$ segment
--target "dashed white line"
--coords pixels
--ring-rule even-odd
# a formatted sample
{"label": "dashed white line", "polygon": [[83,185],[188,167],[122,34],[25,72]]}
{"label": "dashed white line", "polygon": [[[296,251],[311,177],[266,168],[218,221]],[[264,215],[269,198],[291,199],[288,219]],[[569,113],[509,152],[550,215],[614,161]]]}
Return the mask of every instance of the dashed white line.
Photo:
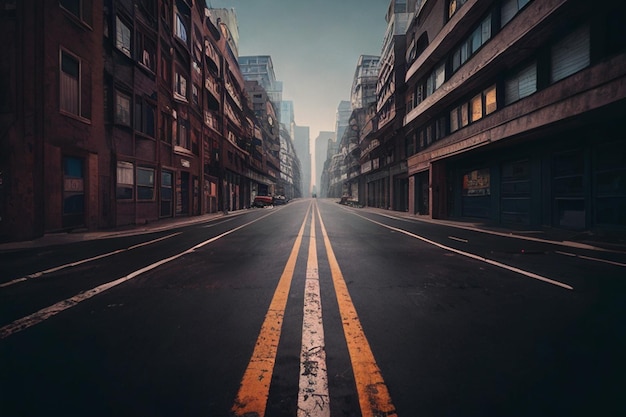
{"label": "dashed white line", "polygon": [[179,232],[172,234],[143,243],[131,246],[127,248],[114,251],[103,254],[93,257],[73,262],[31,274],[0,284],[0,288],[6,287],[32,279],[41,277],[41,276],[59,271],[68,268],[76,266],[96,260],[104,258],[151,244],[176,236],[183,232]]}
{"label": "dashed white line", "polygon": [[135,271],[125,276],[80,293],[72,297],[59,302],[13,322],[1,328],[0,329],[0,339],[3,339],[11,335],[40,323],[53,316],[76,305],[81,302],[121,284],[171,261],[175,260],[200,248],[260,220],[272,214],[270,213],[252,221],[232,229],[196,245],[191,248],[173,256],[163,259],[145,267]]}
{"label": "dashed white line", "polygon": [[582,259],[594,261],[608,264],[621,267],[626,267],[626,263],[622,263],[614,261],[586,256],[584,255],[579,255],[571,253],[559,251],[555,251],[555,253],[563,255],[572,257],[576,257]]}
{"label": "dashed white line", "polygon": [[464,239],[452,236],[448,236],[449,239],[465,243],[468,243],[468,240],[466,239]]}
{"label": "dashed white line", "polygon": [[569,290],[573,290],[573,287],[569,285],[525,270],[480,256],[453,248],[439,243],[399,228],[393,227],[358,214],[354,213],[357,216],[386,228],[409,236],[445,250],[464,256],[487,263],[494,266],[514,272],[538,280]]}

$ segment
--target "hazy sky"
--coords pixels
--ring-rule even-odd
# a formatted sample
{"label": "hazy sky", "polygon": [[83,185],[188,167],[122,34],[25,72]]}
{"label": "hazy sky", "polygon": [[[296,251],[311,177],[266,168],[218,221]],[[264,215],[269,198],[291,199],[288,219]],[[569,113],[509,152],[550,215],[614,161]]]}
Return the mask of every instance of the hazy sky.
{"label": "hazy sky", "polygon": [[349,100],[352,81],[359,54],[380,55],[382,43],[386,28],[385,16],[390,0],[207,0],[208,5],[215,8],[235,8],[238,20],[240,55],[271,55],[277,79],[283,82],[283,99],[294,101],[295,124],[309,127],[312,142],[318,135],[319,131],[335,131],[335,111],[341,100]]}

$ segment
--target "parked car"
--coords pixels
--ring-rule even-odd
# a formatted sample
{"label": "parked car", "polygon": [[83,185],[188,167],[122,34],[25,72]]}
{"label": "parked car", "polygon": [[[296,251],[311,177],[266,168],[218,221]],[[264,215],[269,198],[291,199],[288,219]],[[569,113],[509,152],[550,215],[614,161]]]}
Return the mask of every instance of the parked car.
{"label": "parked car", "polygon": [[273,198],[270,196],[256,196],[253,201],[252,206],[252,207],[256,207],[261,208],[268,206],[273,206],[274,202]]}
{"label": "parked car", "polygon": [[281,195],[279,195],[274,197],[273,202],[274,205],[283,205],[287,203],[288,201],[285,196]]}

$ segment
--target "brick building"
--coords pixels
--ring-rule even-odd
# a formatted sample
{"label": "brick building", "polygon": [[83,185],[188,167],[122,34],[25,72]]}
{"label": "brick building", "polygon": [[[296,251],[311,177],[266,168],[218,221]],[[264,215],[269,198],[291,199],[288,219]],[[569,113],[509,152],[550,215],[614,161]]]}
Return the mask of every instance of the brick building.
{"label": "brick building", "polygon": [[255,189],[271,186],[280,173],[270,173],[262,155],[263,147],[255,147],[255,114],[250,107],[228,27],[211,13],[203,1],[183,0],[97,0],[19,1],[1,0],[0,5],[0,29],[8,42],[0,68],[2,86],[0,100],[0,240],[28,239],[50,232],[78,229],[92,230],[249,207]]}

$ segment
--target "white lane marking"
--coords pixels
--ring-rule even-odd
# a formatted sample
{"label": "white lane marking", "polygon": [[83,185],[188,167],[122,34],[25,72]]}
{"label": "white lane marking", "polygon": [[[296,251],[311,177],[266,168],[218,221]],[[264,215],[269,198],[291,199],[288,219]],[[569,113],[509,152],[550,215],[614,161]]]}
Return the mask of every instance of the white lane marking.
{"label": "white lane marking", "polygon": [[223,224],[224,223],[229,222],[233,220],[234,220],[234,218],[230,218],[228,219],[223,221],[210,224],[202,226],[204,228],[208,228]]}
{"label": "white lane marking", "polygon": [[239,226],[198,244],[180,253],[161,260],[131,273],[125,276],[80,293],[72,297],[59,302],[13,322],[1,328],[0,329],[0,340],[40,323],[47,319],[88,299],[136,277],[169,262],[177,259],[215,241],[273,214],[269,213],[250,222]]}
{"label": "white lane marking", "polygon": [[448,236],[449,239],[465,243],[468,243],[468,240],[466,239],[464,239],[452,236]]}
{"label": "white lane marking", "polygon": [[626,267],[626,263],[624,263],[613,261],[597,258],[587,256],[583,255],[579,255],[571,253],[559,251],[555,251],[555,253],[563,255],[572,257],[576,257],[582,259],[594,261],[608,264],[621,267]]}
{"label": "white lane marking", "polygon": [[321,301],[315,231],[315,214],[312,210],[311,227],[305,284],[302,331],[302,340],[297,417],[330,417],[328,383]]}
{"label": "white lane marking", "polygon": [[564,283],[527,271],[483,257],[467,252],[456,249],[436,242],[421,236],[412,233],[402,229],[386,225],[355,213],[353,213],[357,216],[371,222],[392,230],[399,232],[445,250],[464,256],[487,263],[491,265],[517,273],[535,279],[573,291],[573,287]]}
{"label": "white lane marking", "polygon": [[25,277],[18,278],[5,283],[0,284],[0,288],[7,287],[14,284],[36,278],[71,267],[77,266],[86,263],[118,254],[127,251],[158,242],[181,234],[182,232],[171,234],[154,240],[131,246],[127,248],[114,251],[103,254],[93,257],[73,262],[24,276]]}

